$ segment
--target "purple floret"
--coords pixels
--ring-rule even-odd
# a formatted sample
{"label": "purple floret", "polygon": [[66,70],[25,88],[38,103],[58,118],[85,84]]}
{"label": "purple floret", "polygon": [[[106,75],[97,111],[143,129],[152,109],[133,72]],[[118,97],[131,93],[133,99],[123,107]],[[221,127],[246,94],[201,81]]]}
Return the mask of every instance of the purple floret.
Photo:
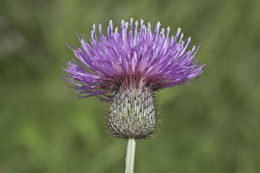
{"label": "purple floret", "polygon": [[113,29],[112,21],[110,21],[107,31],[107,36],[103,35],[101,25],[99,25],[99,36],[97,36],[95,24],[91,33],[90,45],[84,36],[80,39],[81,47],[72,49],[77,60],[66,62],[67,66],[65,70],[67,72],[66,79],[69,83],[73,84],[74,87],[81,96],[96,96],[106,100],[110,100],[120,88],[129,89],[136,89],[141,90],[145,87],[149,87],[154,91],[165,88],[190,82],[198,77],[202,72],[204,65],[200,65],[195,59],[195,55],[199,48],[194,47],[190,50],[186,50],[191,40],[190,38],[184,41],[183,36],[179,27],[175,36],[170,37],[170,28],[160,30],[160,23],[158,22],[153,34],[152,32],[150,22],[146,28],[142,19],[140,23],[140,29],[138,29],[138,20],[133,27],[133,19],[131,19],[130,24],[122,19],[120,32],[117,28]]}

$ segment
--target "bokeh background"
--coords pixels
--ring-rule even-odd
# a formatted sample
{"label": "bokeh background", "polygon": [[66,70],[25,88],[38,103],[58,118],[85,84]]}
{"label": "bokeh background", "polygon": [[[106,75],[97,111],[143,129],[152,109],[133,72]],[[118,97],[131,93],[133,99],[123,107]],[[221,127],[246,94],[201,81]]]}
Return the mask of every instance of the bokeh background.
{"label": "bokeh background", "polygon": [[64,73],[60,68],[65,66],[62,59],[68,60],[73,58],[73,53],[64,43],[78,44],[76,33],[84,33],[89,39],[92,23],[102,24],[105,28],[111,18],[115,24],[119,26],[121,19],[128,20],[132,17],[137,20],[143,19],[154,27],[157,21],[161,21],[163,27],[171,26],[173,35],[180,26],[186,37],[192,36],[192,44],[202,44],[197,56],[200,62],[208,65],[201,78],[191,85],[171,88],[162,90],[159,95],[160,105],[159,123],[153,137],[137,142],[137,146],[135,168],[136,172],[143,173],[173,172],[178,173],[199,173],[203,172],[218,173],[260,173],[260,76],[260,7],[260,0],[220,0],[216,1],[202,0],[130,0],[126,1],[112,0],[0,0],[0,173],[109,173],[124,172],[126,141],[113,138],[105,124],[108,113],[109,104],[100,102],[97,98],[79,99],[73,89],[66,87],[63,78]]}

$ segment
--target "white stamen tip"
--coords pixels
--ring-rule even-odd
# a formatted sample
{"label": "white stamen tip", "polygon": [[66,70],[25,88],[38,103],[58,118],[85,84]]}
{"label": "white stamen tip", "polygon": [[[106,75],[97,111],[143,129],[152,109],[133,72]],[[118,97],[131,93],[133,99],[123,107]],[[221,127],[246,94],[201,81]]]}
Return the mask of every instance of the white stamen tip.
{"label": "white stamen tip", "polygon": [[81,42],[84,44],[85,43],[83,38],[82,37]]}
{"label": "white stamen tip", "polygon": [[178,26],[177,34],[179,34],[181,32],[181,28],[179,27]]}

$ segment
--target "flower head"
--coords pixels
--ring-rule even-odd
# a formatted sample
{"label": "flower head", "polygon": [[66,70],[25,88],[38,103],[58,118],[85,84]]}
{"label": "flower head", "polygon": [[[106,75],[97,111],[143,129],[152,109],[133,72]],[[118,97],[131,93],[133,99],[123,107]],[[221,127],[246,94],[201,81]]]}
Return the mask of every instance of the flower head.
{"label": "flower head", "polygon": [[75,56],[78,61],[73,60],[67,63],[67,81],[75,85],[75,89],[83,96],[96,96],[106,100],[110,100],[120,88],[137,88],[141,90],[145,87],[151,88],[154,91],[164,88],[186,83],[197,77],[202,73],[203,65],[199,65],[194,59],[199,47],[196,50],[195,46],[190,50],[186,51],[191,40],[190,38],[184,41],[180,28],[178,30],[175,36],[170,37],[170,28],[160,30],[160,23],[158,22],[153,34],[150,23],[146,27],[142,19],[140,23],[140,29],[138,29],[138,20],[134,24],[132,18],[129,23],[122,20],[120,30],[117,28],[113,29],[112,21],[110,21],[107,31],[107,35],[103,36],[101,25],[99,25],[99,37],[97,36],[95,24],[91,33],[90,45],[84,36],[80,39],[81,47],[73,49]]}
{"label": "flower head", "polygon": [[81,47],[72,49],[77,60],[66,62],[67,81],[73,84],[78,93],[87,97],[92,96],[96,96],[104,100],[112,101],[109,118],[109,125],[114,135],[118,137],[126,137],[143,138],[150,135],[153,131],[156,123],[155,113],[153,103],[153,93],[158,90],[165,88],[190,82],[197,78],[202,72],[204,65],[200,65],[195,59],[195,55],[199,49],[194,46],[191,50],[187,50],[189,44],[191,40],[190,38],[184,41],[180,28],[175,35],[170,37],[170,28],[164,29],[160,29],[159,21],[153,33],[149,22],[147,27],[141,19],[139,28],[137,20],[134,24],[132,18],[129,23],[122,20],[120,30],[117,28],[113,29],[112,21],[110,21],[107,31],[107,36],[103,35],[101,25],[99,25],[98,35],[94,24],[89,44],[85,37],[80,39]]}

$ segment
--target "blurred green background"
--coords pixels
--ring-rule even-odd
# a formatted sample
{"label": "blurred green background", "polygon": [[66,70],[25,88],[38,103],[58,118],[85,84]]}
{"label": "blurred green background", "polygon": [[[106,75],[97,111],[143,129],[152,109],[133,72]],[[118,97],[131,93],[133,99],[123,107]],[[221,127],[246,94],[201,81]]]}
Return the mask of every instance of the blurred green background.
{"label": "blurred green background", "polygon": [[70,0],[0,0],[0,173],[109,173],[124,172],[124,164],[126,145],[126,140],[113,138],[105,124],[107,118],[109,104],[100,102],[97,98],[79,99],[71,88],[66,87],[62,78],[64,73],[61,69],[64,65],[62,58],[68,60],[73,58],[73,52],[66,47],[65,43],[77,43],[76,33],[85,33],[89,39],[93,23],[102,24],[105,28],[111,18],[115,24],[119,26],[121,19],[128,20],[132,17],[138,20],[142,18],[154,27],[157,21],[161,21],[163,27],[171,26],[171,33],[175,34],[177,27],[181,27],[186,37],[192,36],[192,44],[202,44],[197,56],[201,63],[207,64],[207,68],[200,79],[188,86],[180,86],[163,90],[159,93],[160,101],[159,123],[153,137],[137,142],[135,169],[136,173],[154,173],[163,172],[186,173],[255,173],[260,172],[260,82],[259,78],[260,72],[260,0],[220,0],[216,1],[202,0],[184,0],[180,1],[162,0],[130,0],[126,1],[110,0]]}

